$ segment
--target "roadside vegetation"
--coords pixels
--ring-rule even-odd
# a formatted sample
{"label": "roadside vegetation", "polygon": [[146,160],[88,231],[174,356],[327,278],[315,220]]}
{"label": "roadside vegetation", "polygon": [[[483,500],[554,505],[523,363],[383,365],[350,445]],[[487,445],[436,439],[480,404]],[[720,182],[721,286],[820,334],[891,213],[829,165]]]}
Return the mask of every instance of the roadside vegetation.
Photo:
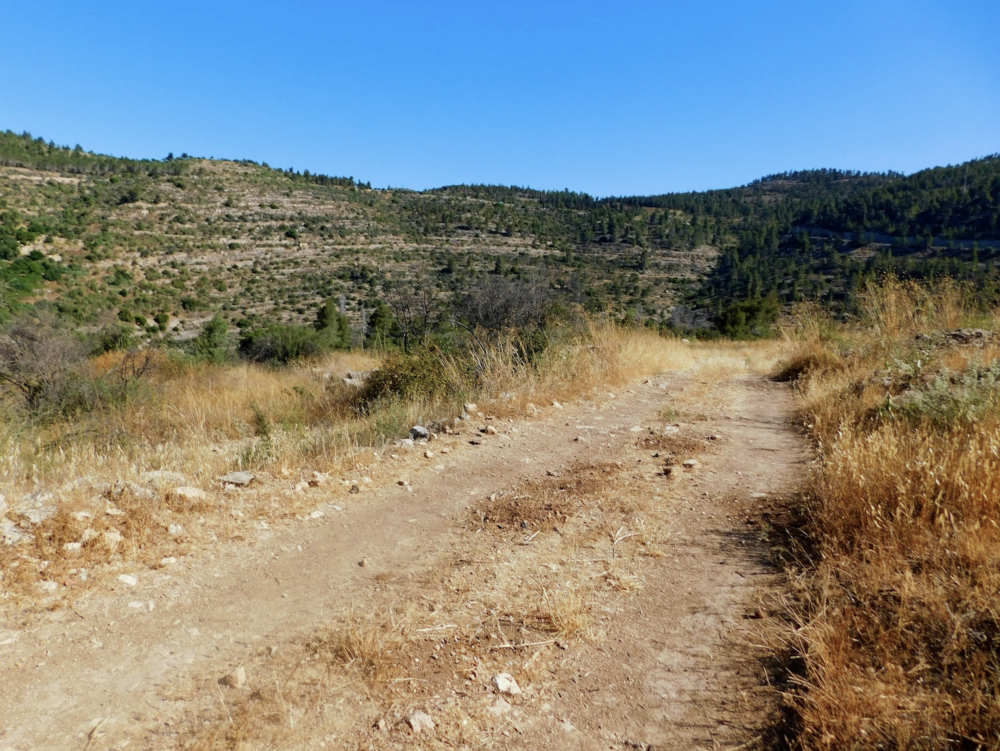
{"label": "roadside vegetation", "polygon": [[945,281],[927,287],[891,279],[865,289],[861,320],[850,328],[837,327],[819,311],[800,311],[793,334],[797,351],[784,370],[801,391],[803,420],[820,449],[821,465],[812,477],[803,508],[802,544],[792,576],[794,629],[787,638],[799,675],[788,697],[794,746],[806,749],[985,749],[1000,746],[1000,666],[995,658],[1000,630],[1000,608],[997,603],[1000,500],[1000,405],[997,312],[983,309],[981,298],[968,286]]}

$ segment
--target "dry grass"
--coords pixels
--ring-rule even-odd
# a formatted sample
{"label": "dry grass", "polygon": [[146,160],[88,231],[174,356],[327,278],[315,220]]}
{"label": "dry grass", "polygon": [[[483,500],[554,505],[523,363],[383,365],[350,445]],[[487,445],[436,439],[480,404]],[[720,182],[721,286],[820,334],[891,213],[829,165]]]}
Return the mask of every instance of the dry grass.
{"label": "dry grass", "polygon": [[823,467],[814,475],[807,509],[812,558],[792,577],[799,603],[794,613],[798,628],[788,638],[804,662],[806,673],[789,699],[797,715],[796,744],[808,749],[972,749],[1000,747],[1000,666],[996,658],[1000,628],[1000,527],[1000,412],[988,392],[996,390],[983,374],[996,356],[992,348],[955,343],[937,333],[990,320],[976,313],[962,288],[947,283],[931,289],[891,282],[869,291],[864,324],[832,341],[826,324],[816,322],[797,331],[799,347],[789,370],[799,375],[805,416],[822,450]]}

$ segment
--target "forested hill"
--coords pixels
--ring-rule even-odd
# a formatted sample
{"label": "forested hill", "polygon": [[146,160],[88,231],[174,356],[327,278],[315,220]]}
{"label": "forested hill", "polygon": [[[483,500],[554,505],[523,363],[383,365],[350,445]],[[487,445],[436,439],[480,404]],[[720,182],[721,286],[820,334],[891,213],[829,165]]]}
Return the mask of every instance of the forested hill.
{"label": "forested hill", "polygon": [[734,336],[764,335],[784,303],[815,298],[841,314],[851,313],[862,280],[889,272],[916,279],[949,275],[975,283],[986,301],[997,298],[1000,251],[1000,158],[995,156],[913,174],[815,170],[773,174],[742,187],[693,193],[601,198],[570,191],[543,191],[512,186],[458,185],[421,192],[399,189],[376,190],[352,177],[335,177],[241,161],[178,157],[138,160],[101,155],[8,131],[0,134],[0,319],[10,318],[26,306],[46,310],[81,327],[127,324],[148,336],[181,335],[217,313],[245,330],[265,322],[306,323],[333,297],[361,336],[389,288],[426,288],[444,310],[491,275],[548,288],[551,294],[594,312],[657,327],[711,326]]}

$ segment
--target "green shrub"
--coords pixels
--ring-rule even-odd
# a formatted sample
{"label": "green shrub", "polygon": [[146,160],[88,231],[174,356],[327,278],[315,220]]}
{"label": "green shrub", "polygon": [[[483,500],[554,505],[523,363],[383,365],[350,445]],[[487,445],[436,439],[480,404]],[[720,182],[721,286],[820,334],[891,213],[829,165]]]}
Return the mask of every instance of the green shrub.
{"label": "green shrub", "polygon": [[318,331],[310,327],[291,325],[274,325],[247,332],[240,339],[239,348],[242,355],[252,362],[286,364],[294,361],[317,356],[338,346],[340,342],[336,331],[326,329]]}
{"label": "green shrub", "polygon": [[424,349],[408,354],[397,353],[389,356],[380,368],[371,373],[357,396],[357,402],[360,409],[366,412],[374,405],[385,401],[440,395],[455,391],[455,385],[447,378],[441,359],[432,351]]}
{"label": "green shrub", "polygon": [[228,357],[228,322],[219,315],[215,315],[203,326],[202,330],[195,339],[193,345],[195,355],[200,359],[212,362],[222,362]]}

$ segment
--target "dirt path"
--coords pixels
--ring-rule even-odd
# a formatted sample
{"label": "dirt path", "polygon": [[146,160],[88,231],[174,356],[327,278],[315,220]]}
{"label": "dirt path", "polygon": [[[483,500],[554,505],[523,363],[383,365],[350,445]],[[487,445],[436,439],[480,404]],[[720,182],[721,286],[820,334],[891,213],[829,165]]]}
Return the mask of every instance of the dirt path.
{"label": "dirt path", "polygon": [[[170,747],[178,741],[170,726],[191,709],[176,689],[206,676],[220,676],[270,646],[278,647],[324,624],[325,618],[348,603],[365,602],[385,576],[419,572],[468,534],[463,525],[470,503],[522,481],[560,471],[571,464],[636,460],[636,429],[657,422],[660,410],[688,384],[683,376],[658,379],[597,403],[583,403],[511,425],[498,422],[499,436],[455,438],[447,457],[399,459],[399,473],[411,483],[368,494],[352,505],[283,531],[262,531],[246,545],[227,543],[166,570],[138,572],[138,583],[42,617],[14,641],[0,646],[0,749],[40,749]],[[695,421],[681,422],[681,431],[721,436],[696,471],[662,480],[673,515],[667,554],[649,564],[643,589],[606,617],[604,641],[566,651],[559,677],[531,703],[516,707],[511,716],[519,736],[508,742],[514,748],[550,746],[588,748],[627,748],[626,742],[674,748],[713,747],[713,743],[747,739],[762,708],[758,663],[738,644],[744,616],[753,613],[754,592],[768,577],[760,536],[759,495],[780,492],[795,483],[804,460],[804,444],[788,427],[788,391],[755,378],[700,389],[706,399]]]}

